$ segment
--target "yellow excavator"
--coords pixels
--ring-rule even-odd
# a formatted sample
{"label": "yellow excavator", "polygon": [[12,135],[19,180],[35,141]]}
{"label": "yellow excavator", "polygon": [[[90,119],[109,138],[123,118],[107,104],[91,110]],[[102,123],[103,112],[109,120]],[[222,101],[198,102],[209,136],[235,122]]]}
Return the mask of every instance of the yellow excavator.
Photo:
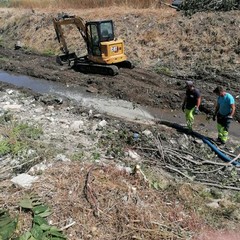
{"label": "yellow excavator", "polygon": [[[57,56],[57,62],[62,65],[66,61],[74,70],[85,73],[94,73],[114,76],[119,73],[119,67],[129,68],[131,69],[134,67],[131,61],[127,60],[127,57],[124,52],[124,44],[123,40],[115,38],[114,33],[113,21],[111,20],[93,21],[85,22],[81,17],[71,16],[67,14],[63,14],[54,19],[53,17],[53,22],[57,37],[58,40],[61,46],[61,50],[63,51],[63,55]],[[65,38],[63,28],[64,25],[72,24],[76,26],[85,42],[87,47],[87,56],[78,57],[75,52],[71,53],[69,52]]]}

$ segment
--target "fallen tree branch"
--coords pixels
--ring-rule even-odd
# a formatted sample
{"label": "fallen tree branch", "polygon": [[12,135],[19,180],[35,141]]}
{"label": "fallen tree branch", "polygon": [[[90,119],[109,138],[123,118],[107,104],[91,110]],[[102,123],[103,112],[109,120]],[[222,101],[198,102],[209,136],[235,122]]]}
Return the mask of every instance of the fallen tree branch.
{"label": "fallen tree branch", "polygon": [[155,139],[156,145],[157,143],[157,148],[161,157],[163,160],[164,162],[165,160],[164,151],[160,136],[159,136]]}
{"label": "fallen tree branch", "polygon": [[[159,234],[161,234],[164,239],[167,238],[174,239],[172,238],[177,237],[179,239],[183,239],[185,238],[181,238],[183,237],[178,234],[180,233],[176,233],[171,230],[169,233],[169,231],[161,233],[159,228],[153,229],[139,228],[128,225],[126,225],[126,227],[131,229],[133,230],[137,230],[139,232],[155,232],[160,238]],[[162,226],[164,226],[163,224]]]}
{"label": "fallen tree branch", "polygon": [[229,165],[236,161],[240,158],[240,154],[238,154],[235,158],[231,160],[228,164]]}
{"label": "fallen tree branch", "polygon": [[61,228],[62,231],[69,228],[70,227],[76,224],[76,222],[74,220],[73,222]]}
{"label": "fallen tree branch", "polygon": [[[208,160],[207,160],[203,158],[193,154],[187,151],[182,150],[174,148],[164,148],[164,150],[165,154],[171,152],[177,156],[180,154],[179,153],[180,153],[184,153],[189,155],[195,158],[197,158],[203,161],[201,162],[200,162],[193,160],[187,158],[183,156],[181,156],[181,158],[185,158],[184,159],[193,163],[197,165],[201,165],[208,164],[213,165],[226,166],[226,163],[221,163]],[[137,149],[157,151],[159,151],[159,149],[151,148],[142,148],[138,147]],[[176,152],[174,152],[175,150]],[[178,152],[179,152],[178,154],[177,152]]]}
{"label": "fallen tree branch", "polygon": [[205,171],[201,172],[191,171],[192,173],[197,174],[205,174],[217,172],[223,169],[224,167],[225,169],[224,165],[223,167],[220,167],[216,169],[209,171]]}
{"label": "fallen tree branch", "polygon": [[214,143],[213,144],[220,149],[220,151],[227,155],[235,158],[237,156],[233,154],[229,152],[228,152],[220,147]]}
{"label": "fallen tree branch", "polygon": [[229,186],[225,186],[218,184],[204,182],[198,181],[200,182],[196,181],[195,180],[196,183],[203,184],[209,186],[215,187],[223,189],[228,189],[233,190],[240,191],[240,188],[236,187]]}
{"label": "fallen tree branch", "polygon": [[177,10],[179,8],[177,7],[172,5],[161,1],[161,3],[169,7]]}
{"label": "fallen tree branch", "polygon": [[185,177],[191,181],[193,181],[193,178],[192,178],[187,175],[183,173],[179,170],[175,168],[174,168],[171,166],[165,165],[167,166],[163,166],[165,167],[176,172]]}
{"label": "fallen tree branch", "polygon": [[84,194],[84,195],[86,199],[90,204],[92,209],[93,209],[93,214],[95,217],[99,217],[99,213],[97,199],[96,195],[92,189],[90,185],[90,175],[94,168],[94,166],[91,166],[91,167],[87,173],[85,181],[84,190],[83,188]]}
{"label": "fallen tree branch", "polygon": [[34,158],[31,160],[18,165],[13,166],[8,168],[3,168],[3,171],[0,172],[0,174],[2,174],[10,170],[14,170],[13,169],[24,167],[23,166],[33,162],[40,158],[41,157],[37,157],[35,158]]}
{"label": "fallen tree branch", "polygon": [[194,160],[188,159],[187,157],[181,156],[180,158],[179,153],[176,152],[170,149],[168,149],[167,152],[172,154],[177,158],[182,160],[186,160],[194,164],[198,165],[202,165],[202,163]]}
{"label": "fallen tree branch", "polygon": [[[204,165],[206,164],[213,165],[226,166],[226,163],[213,162],[213,161],[202,159],[204,158],[196,157],[204,161],[200,162],[193,160],[187,158],[183,156],[181,156],[181,158],[186,160],[197,165]],[[173,153],[175,152],[171,149],[169,149],[166,151]],[[177,157],[180,155],[177,153],[175,153],[176,157]],[[194,156],[193,154],[189,154],[189,155]]]}

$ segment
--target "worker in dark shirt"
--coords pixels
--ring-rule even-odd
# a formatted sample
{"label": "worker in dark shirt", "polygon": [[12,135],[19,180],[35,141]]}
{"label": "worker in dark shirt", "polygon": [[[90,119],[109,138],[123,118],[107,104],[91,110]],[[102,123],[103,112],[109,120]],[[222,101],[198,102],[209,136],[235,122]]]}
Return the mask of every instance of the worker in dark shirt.
{"label": "worker in dark shirt", "polygon": [[194,122],[194,115],[199,114],[199,107],[201,102],[201,98],[200,91],[194,87],[194,85],[192,81],[186,81],[186,94],[183,102],[182,107],[183,112],[185,112],[185,116],[187,124],[189,131],[192,131],[192,127]]}

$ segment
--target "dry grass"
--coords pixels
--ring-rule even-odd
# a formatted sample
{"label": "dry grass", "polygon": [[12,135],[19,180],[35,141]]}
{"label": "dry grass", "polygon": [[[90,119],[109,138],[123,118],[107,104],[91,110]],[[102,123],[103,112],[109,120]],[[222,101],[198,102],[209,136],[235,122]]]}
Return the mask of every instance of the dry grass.
{"label": "dry grass", "polygon": [[12,7],[17,8],[15,7],[22,8],[47,8],[51,7],[52,8],[56,7],[64,9],[69,8],[77,9],[94,8],[110,7],[111,6],[123,7],[146,8],[153,8],[160,7],[161,5],[160,1],[154,0],[100,0],[85,0],[81,1],[73,0],[49,0],[51,1],[43,0],[10,0],[9,2],[9,6]]}
{"label": "dry grass", "polygon": [[[162,239],[187,239],[195,233],[205,227],[196,212],[188,209],[177,199],[177,195],[172,196],[172,191],[176,186],[168,192],[157,191],[149,187],[141,175],[133,175],[115,166],[90,164],[68,163],[70,164],[57,164],[51,169],[41,176],[41,180],[32,187],[36,193],[52,208],[53,213],[48,220],[53,224],[61,228],[69,224],[69,222],[75,221],[76,223],[65,231],[69,239],[96,239],[100,240],[111,239],[153,239],[157,240]],[[7,188],[10,195],[0,196],[0,204],[12,209],[24,195],[24,191],[7,185],[1,187]],[[192,191],[188,188],[182,188],[180,195],[183,191]],[[19,233],[23,230],[19,228]]]}

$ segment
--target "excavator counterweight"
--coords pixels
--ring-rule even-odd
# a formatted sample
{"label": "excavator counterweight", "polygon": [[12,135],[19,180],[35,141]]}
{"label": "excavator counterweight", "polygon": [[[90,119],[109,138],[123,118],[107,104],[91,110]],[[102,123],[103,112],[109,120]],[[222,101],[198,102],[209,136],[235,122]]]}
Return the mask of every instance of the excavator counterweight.
{"label": "excavator counterweight", "polygon": [[[131,61],[127,60],[127,57],[124,52],[124,44],[123,40],[115,38],[113,24],[112,20],[108,20],[96,21],[85,22],[82,18],[65,14],[57,18],[53,18],[53,22],[57,37],[60,44],[63,55],[58,55],[56,61],[61,65],[67,62],[71,65],[74,70],[85,73],[95,73],[109,75],[115,75],[119,73],[119,67],[132,68],[134,67]],[[75,25],[79,31],[86,44],[87,50],[87,56],[78,57],[75,52],[70,53],[66,42],[62,26],[70,24]]]}

